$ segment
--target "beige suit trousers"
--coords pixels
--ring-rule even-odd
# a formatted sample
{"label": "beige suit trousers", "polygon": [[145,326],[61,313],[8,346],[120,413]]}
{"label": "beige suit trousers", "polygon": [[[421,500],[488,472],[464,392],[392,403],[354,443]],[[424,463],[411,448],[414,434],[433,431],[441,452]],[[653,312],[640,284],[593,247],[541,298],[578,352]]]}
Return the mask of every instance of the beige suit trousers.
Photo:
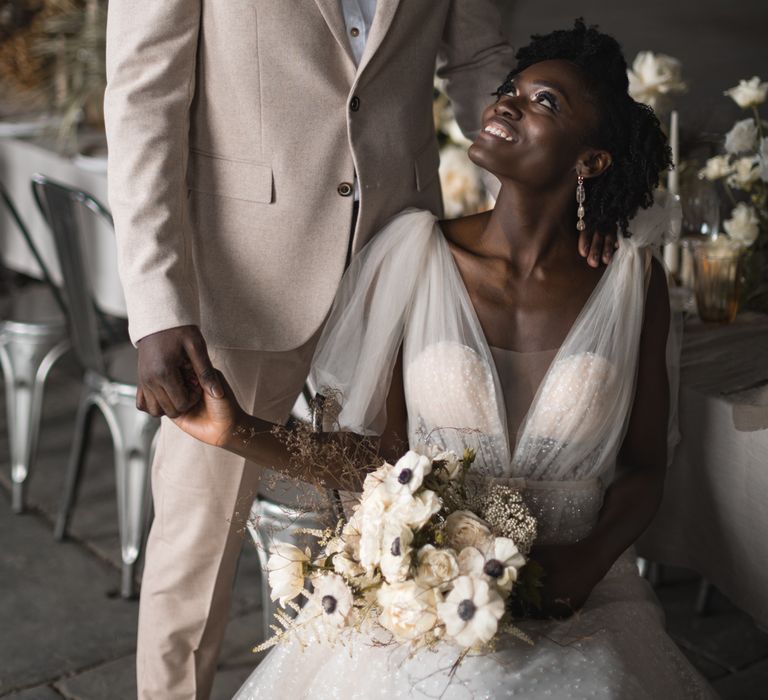
{"label": "beige suit trousers", "polygon": [[[243,527],[258,489],[262,468],[222,449],[209,447],[186,435],[164,417],[157,452],[151,473],[155,516],[147,546],[140,604],[137,661],[138,695],[141,700],[189,700],[209,697],[221,641],[227,624],[234,575],[243,540]],[[215,366],[221,370],[234,389],[242,406],[260,417],[277,422],[285,422],[307,376],[316,336],[305,345],[293,351],[273,352],[208,348]]]}

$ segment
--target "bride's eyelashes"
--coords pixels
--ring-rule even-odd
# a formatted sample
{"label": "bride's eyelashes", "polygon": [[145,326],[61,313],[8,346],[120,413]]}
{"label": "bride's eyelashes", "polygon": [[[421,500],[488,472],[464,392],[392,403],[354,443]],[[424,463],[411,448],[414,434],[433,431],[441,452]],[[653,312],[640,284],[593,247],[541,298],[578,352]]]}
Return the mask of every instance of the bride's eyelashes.
{"label": "bride's eyelashes", "polygon": [[[560,112],[560,107],[559,102],[556,95],[553,92],[543,89],[535,92],[532,96],[532,101],[540,104],[552,112]],[[518,95],[517,88],[513,82],[509,81],[501,86],[494,94],[497,102],[504,96],[508,96],[513,97]]]}

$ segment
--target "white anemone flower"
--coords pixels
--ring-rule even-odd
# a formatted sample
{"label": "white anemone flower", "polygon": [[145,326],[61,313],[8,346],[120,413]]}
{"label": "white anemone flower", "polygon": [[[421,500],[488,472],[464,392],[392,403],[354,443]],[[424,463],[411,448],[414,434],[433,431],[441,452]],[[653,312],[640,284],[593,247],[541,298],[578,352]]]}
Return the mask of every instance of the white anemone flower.
{"label": "white anemone flower", "polygon": [[525,566],[526,560],[512,539],[498,536],[485,547],[467,547],[460,552],[458,560],[461,574],[485,579],[506,593],[510,592],[518,576],[518,570]]}
{"label": "white anemone flower", "polygon": [[304,552],[294,545],[281,542],[277,542],[269,548],[269,558],[267,563],[268,579],[271,590],[270,596],[272,601],[279,600],[279,604],[284,608],[287,601],[295,598],[303,591],[306,571],[305,566],[310,562],[310,553],[308,549]]}
{"label": "white anemone flower", "polygon": [[316,608],[321,622],[330,631],[335,631],[347,625],[354,602],[352,591],[341,576],[331,573],[327,573],[312,578],[314,592],[311,601],[312,605]]}
{"label": "white anemone flower", "polygon": [[421,487],[424,477],[431,472],[432,460],[427,456],[410,449],[404,456],[399,459],[387,476],[386,482],[388,491],[396,498],[414,493]]}
{"label": "white anemone flower", "polygon": [[413,533],[408,527],[402,527],[398,529],[385,529],[383,536],[381,560],[379,566],[386,581],[390,583],[401,582],[407,579],[411,563],[411,544],[413,540]]}
{"label": "white anemone flower", "polygon": [[460,576],[454,583],[453,588],[443,603],[438,604],[439,619],[445,624],[447,636],[463,647],[473,647],[486,643],[492,639],[498,628],[498,623],[505,611],[504,601],[496,590],[492,588],[486,580],[467,576]]}

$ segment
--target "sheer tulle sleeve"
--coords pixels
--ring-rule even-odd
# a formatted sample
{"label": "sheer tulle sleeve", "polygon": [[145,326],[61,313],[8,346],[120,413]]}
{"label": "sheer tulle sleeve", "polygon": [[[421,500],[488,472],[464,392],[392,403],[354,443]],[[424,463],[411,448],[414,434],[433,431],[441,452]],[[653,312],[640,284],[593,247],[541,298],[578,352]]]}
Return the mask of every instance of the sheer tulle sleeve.
{"label": "sheer tulle sleeve", "polygon": [[313,360],[309,381],[319,393],[330,392],[339,399],[341,406],[338,422],[340,429],[366,435],[381,434],[386,424],[385,406],[394,366],[403,338],[405,322],[418,281],[423,271],[430,241],[434,234],[434,217],[429,211],[407,210],[390,221],[353,260],[345,274],[321,336]]}

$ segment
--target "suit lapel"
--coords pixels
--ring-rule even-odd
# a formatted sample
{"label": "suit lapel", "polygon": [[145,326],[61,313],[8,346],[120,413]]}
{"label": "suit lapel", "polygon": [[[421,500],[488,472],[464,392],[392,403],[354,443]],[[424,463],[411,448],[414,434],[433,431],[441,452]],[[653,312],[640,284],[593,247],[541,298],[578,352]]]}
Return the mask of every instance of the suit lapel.
{"label": "suit lapel", "polygon": [[346,34],[346,26],[340,4],[340,0],[315,0],[318,7],[335,39],[344,52],[354,68],[354,57],[351,51],[348,38]]}
{"label": "suit lapel", "polygon": [[391,25],[401,0],[377,0],[377,4],[376,11],[369,35],[367,39],[365,49],[358,68],[358,76],[362,73],[370,62],[386,36]]}

